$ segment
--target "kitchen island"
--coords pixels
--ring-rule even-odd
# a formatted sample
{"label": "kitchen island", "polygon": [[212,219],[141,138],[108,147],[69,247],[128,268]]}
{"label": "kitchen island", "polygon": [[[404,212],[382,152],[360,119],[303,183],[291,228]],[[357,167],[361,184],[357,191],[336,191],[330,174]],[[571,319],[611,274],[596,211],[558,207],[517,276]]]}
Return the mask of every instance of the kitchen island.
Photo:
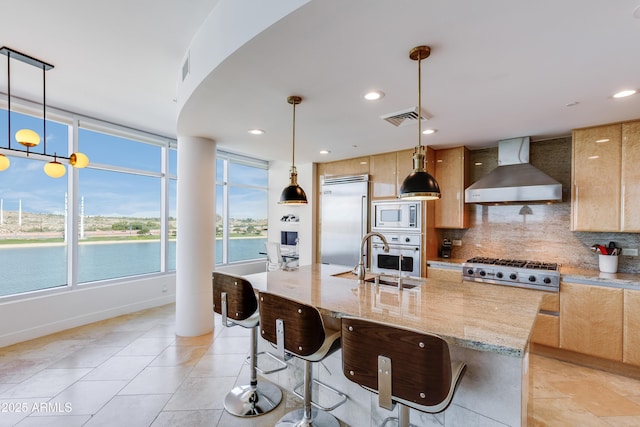
{"label": "kitchen island", "polygon": [[[458,282],[422,279],[417,286],[400,290],[393,286],[362,282],[345,273],[349,267],[317,264],[302,267],[294,271],[276,271],[245,276],[256,289],[281,295],[294,300],[317,307],[323,314],[338,321],[341,316],[354,316],[440,335],[450,344],[452,359],[461,360],[467,364],[467,370],[458,388],[452,404],[444,413],[433,416],[412,411],[412,424],[421,425],[442,424],[446,426],[489,425],[526,426],[528,387],[528,359],[529,339],[542,297],[538,291],[469,282]],[[333,411],[334,415],[353,427],[376,425],[390,413],[377,407],[377,396],[348,381],[342,374],[339,351],[324,362],[325,368],[316,368],[315,376],[348,394],[350,398],[346,404]],[[301,365],[268,377],[289,390],[301,373]],[[269,350],[268,344],[261,342],[263,349]]]}

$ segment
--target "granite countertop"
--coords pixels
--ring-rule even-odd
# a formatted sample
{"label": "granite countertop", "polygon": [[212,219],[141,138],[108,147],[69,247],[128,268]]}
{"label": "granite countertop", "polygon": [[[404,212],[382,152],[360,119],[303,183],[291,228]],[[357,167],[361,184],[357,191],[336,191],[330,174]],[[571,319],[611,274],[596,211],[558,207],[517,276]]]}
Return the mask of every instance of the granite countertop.
{"label": "granite countertop", "polygon": [[[560,270],[561,280],[571,283],[578,283],[640,290],[640,274],[624,273],[605,273],[592,269],[584,269],[566,266],[561,266]],[[458,269],[461,271],[462,265],[466,260],[462,259],[455,259],[435,258],[427,261],[428,265],[435,268]]]}
{"label": "granite countertop", "polygon": [[452,345],[520,357],[524,356],[543,294],[534,290],[506,287],[462,281],[456,282],[427,279],[418,279],[422,285],[399,291],[397,287],[361,282],[354,278],[339,276],[351,268],[342,266],[315,264],[310,266],[304,266],[294,271],[276,271],[245,276],[256,289],[275,293],[316,307],[326,314],[336,317],[353,316],[436,334],[448,341]]}

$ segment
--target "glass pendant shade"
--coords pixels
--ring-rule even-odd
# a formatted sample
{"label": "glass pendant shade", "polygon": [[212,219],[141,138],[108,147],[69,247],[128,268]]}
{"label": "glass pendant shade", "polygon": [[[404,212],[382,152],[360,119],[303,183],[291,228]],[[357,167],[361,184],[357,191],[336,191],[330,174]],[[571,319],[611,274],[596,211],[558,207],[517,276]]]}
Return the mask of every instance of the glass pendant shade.
{"label": "glass pendant shade", "polygon": [[3,171],[9,168],[10,164],[10,162],[9,158],[2,154],[0,154],[0,171]]}
{"label": "glass pendant shade", "polygon": [[87,156],[85,154],[78,152],[76,152],[71,154],[70,159],[70,163],[73,167],[78,168],[84,168],[89,165],[89,160]]}
{"label": "glass pendant shade", "polygon": [[29,147],[33,147],[37,146],[40,142],[40,138],[38,134],[34,131],[29,129],[22,129],[17,132],[16,133],[15,137],[18,142],[24,146]]}
{"label": "glass pendant shade", "polygon": [[66,169],[64,165],[54,160],[54,161],[46,163],[44,167],[44,171],[49,177],[54,178],[59,178],[65,175]]}
{"label": "glass pendant shade", "polygon": [[290,178],[290,185],[288,186],[282,191],[279,203],[282,204],[308,204],[306,194],[302,188],[298,185],[297,180],[297,173],[294,166],[291,171]]}

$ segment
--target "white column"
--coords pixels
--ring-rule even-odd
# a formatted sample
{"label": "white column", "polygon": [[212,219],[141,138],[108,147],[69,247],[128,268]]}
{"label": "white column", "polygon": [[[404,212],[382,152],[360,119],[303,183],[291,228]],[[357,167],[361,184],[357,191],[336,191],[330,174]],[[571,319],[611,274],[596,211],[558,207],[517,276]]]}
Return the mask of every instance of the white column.
{"label": "white column", "polygon": [[213,331],[213,317],[211,275],[215,265],[215,179],[216,175],[215,142],[209,139],[197,137],[180,137],[178,142],[177,218],[176,279],[176,334],[180,336],[197,336]]}

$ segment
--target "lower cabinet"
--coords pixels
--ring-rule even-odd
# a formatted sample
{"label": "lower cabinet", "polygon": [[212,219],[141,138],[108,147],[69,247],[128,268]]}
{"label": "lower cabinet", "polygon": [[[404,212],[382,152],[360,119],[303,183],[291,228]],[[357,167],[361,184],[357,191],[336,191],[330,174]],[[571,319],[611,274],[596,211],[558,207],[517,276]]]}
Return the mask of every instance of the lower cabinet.
{"label": "lower cabinet", "polygon": [[460,282],[462,279],[462,271],[459,269],[453,269],[441,268],[427,267],[427,273],[426,277],[430,279],[436,280],[451,281]]}
{"label": "lower cabinet", "polygon": [[561,282],[560,309],[560,348],[611,360],[623,361],[623,309],[624,289],[581,284],[577,284]]}
{"label": "lower cabinet", "polygon": [[531,338],[531,342],[555,348],[559,347],[559,333],[560,323],[559,312],[560,308],[559,297],[559,293],[544,292],[543,298],[540,309],[540,313],[538,313]]}
{"label": "lower cabinet", "polygon": [[640,366],[640,291],[624,289],[624,325],[623,330],[624,334],[623,343],[623,362]]}

